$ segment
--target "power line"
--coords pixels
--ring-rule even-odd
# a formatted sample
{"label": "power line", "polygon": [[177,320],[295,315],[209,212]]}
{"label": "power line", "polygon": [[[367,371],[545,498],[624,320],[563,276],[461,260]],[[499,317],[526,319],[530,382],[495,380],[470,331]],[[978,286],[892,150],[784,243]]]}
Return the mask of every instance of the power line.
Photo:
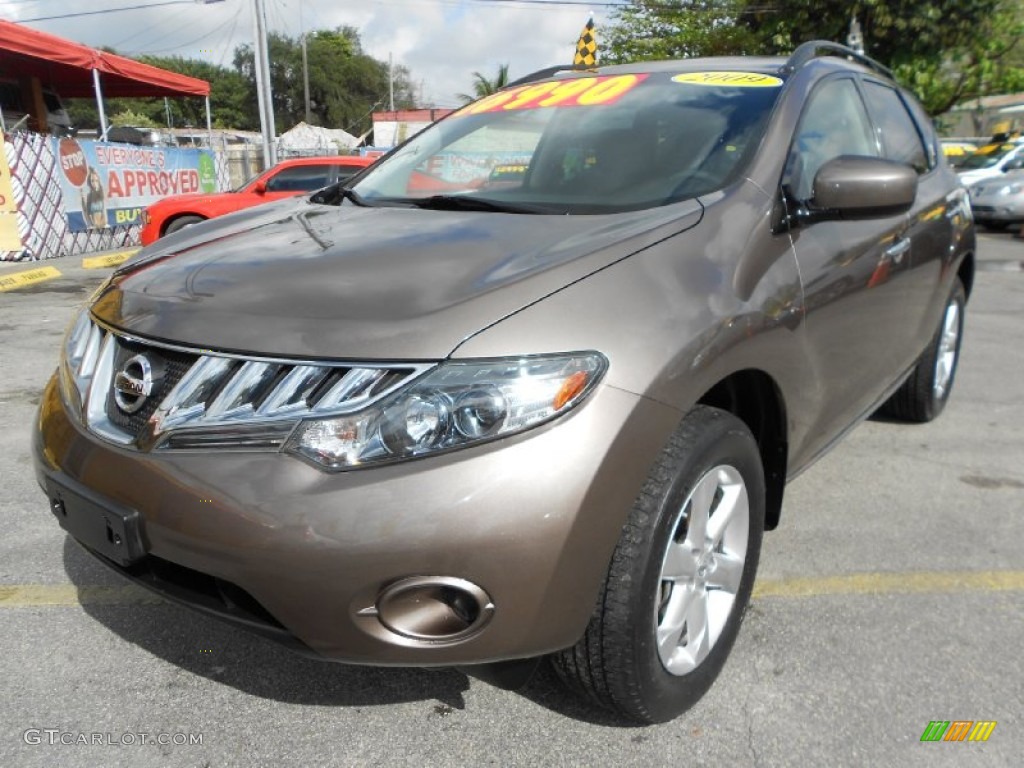
{"label": "power line", "polygon": [[225,44],[223,48],[221,56],[217,64],[218,69],[223,67],[224,63],[229,51],[227,44],[229,42],[233,39],[237,26],[238,21],[241,15],[242,8],[240,7],[238,12],[234,16],[231,30],[228,33]]}
{"label": "power line", "polygon": [[136,10],[142,10],[164,6],[187,4],[196,4],[196,0],[165,0],[161,2],[147,4],[113,8],[98,10],[23,19],[18,20],[19,23],[35,22],[52,20],[56,20],[118,12]]}
{"label": "power line", "polygon": [[[149,46],[166,39],[167,38],[186,28],[195,24],[194,19],[188,18],[179,26],[175,27],[169,31],[165,31],[164,34],[159,34],[149,41],[142,43],[139,38],[145,39],[146,33],[145,31],[141,36],[135,31],[127,37],[122,39],[111,45],[116,51],[121,46],[130,42],[135,46],[138,51],[138,46],[142,44]],[[147,32],[159,32],[160,28],[153,26]]]}
{"label": "power line", "polygon": [[[164,53],[185,48],[200,42],[216,34],[237,20],[242,11],[242,6],[240,6],[233,17],[227,19],[220,25],[198,37],[186,42],[162,49],[148,49],[145,51],[134,51],[138,54],[143,54]],[[147,45],[152,45],[157,41],[153,41]],[[157,38],[159,40],[165,38]]]}

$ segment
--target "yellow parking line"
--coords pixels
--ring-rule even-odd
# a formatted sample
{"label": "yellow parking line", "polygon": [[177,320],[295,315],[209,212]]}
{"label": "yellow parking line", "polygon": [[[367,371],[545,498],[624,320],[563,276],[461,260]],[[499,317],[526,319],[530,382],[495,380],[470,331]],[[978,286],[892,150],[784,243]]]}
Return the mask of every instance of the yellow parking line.
{"label": "yellow parking line", "polygon": [[142,248],[131,249],[89,257],[82,258],[82,267],[86,269],[98,269],[107,267],[118,266],[139,252]]}
{"label": "yellow parking line", "polygon": [[[865,573],[829,577],[758,580],[754,590],[754,598],[799,598],[829,596],[860,595],[1024,591],[1024,571],[968,571],[954,572]],[[163,603],[162,598],[134,585],[116,586],[76,586],[69,584],[0,585],[0,608],[57,607],[71,607],[81,605],[104,605],[125,606]]]}
{"label": "yellow parking line", "polygon": [[759,580],[755,583],[754,597],[811,597],[836,595],[939,593],[951,593],[975,591],[1024,591],[1024,571],[966,571],[962,572],[945,572],[863,573],[829,577]]}
{"label": "yellow parking line", "polygon": [[0,608],[53,607],[68,607],[80,605],[121,605],[158,604],[164,602],[161,598],[139,587],[129,585],[123,586],[85,586],[79,587],[69,584],[57,584],[51,585],[31,584],[29,585],[8,585],[0,586]]}
{"label": "yellow parking line", "polygon": [[37,283],[56,278],[61,276],[61,272],[57,268],[50,266],[45,266],[26,271],[7,274],[0,273],[0,292],[13,290]]}

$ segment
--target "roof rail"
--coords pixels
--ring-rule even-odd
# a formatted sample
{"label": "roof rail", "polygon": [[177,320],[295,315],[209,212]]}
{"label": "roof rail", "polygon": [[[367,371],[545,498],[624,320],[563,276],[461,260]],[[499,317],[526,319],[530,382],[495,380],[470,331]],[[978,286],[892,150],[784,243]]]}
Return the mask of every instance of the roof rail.
{"label": "roof rail", "polygon": [[587,68],[571,65],[556,65],[536,71],[507,84],[507,87],[517,86],[548,78],[560,72],[567,71],[592,71],[592,68]]}
{"label": "roof rail", "polygon": [[802,67],[811,60],[820,56],[837,56],[849,58],[889,78],[894,79],[893,71],[875,60],[848,47],[831,41],[821,40],[813,40],[802,44],[792,53],[783,69],[786,73],[791,73]]}

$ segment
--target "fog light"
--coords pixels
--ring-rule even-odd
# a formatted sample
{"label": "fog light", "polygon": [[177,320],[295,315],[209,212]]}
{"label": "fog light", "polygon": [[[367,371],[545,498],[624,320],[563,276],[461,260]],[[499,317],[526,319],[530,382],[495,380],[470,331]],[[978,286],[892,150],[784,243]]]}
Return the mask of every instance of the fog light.
{"label": "fog light", "polygon": [[411,577],[392,584],[377,598],[376,611],[380,622],[393,633],[417,640],[441,642],[463,639],[481,629],[493,615],[494,607],[486,593],[478,586],[463,579],[452,577]]}

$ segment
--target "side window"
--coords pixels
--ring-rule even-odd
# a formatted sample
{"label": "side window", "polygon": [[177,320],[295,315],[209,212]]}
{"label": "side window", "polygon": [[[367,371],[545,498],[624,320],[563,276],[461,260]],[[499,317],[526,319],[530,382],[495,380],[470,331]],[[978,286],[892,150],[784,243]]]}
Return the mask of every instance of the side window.
{"label": "side window", "polygon": [[852,155],[878,157],[878,152],[864,105],[856,86],[851,79],[828,80],[813,91],[805,108],[790,151],[783,182],[790,194],[802,202],[812,197],[814,176],[825,162],[843,155]]}
{"label": "side window", "polygon": [[364,167],[358,166],[350,166],[338,165],[336,171],[336,181],[342,181],[347,179],[362,171]]}
{"label": "side window", "polygon": [[931,118],[917,100],[903,92],[903,101],[911,113],[919,132],[923,138],[928,156],[929,168],[934,169],[939,163],[939,159],[942,155],[941,145]]}
{"label": "side window", "polygon": [[911,117],[896,90],[888,86],[871,81],[864,81],[866,99],[876,124],[885,158],[912,166],[920,174],[929,171],[929,164],[921,137]]}
{"label": "side window", "polygon": [[322,165],[308,165],[283,169],[267,181],[267,190],[273,192],[298,191],[312,191],[326,186],[328,182],[329,169]]}

